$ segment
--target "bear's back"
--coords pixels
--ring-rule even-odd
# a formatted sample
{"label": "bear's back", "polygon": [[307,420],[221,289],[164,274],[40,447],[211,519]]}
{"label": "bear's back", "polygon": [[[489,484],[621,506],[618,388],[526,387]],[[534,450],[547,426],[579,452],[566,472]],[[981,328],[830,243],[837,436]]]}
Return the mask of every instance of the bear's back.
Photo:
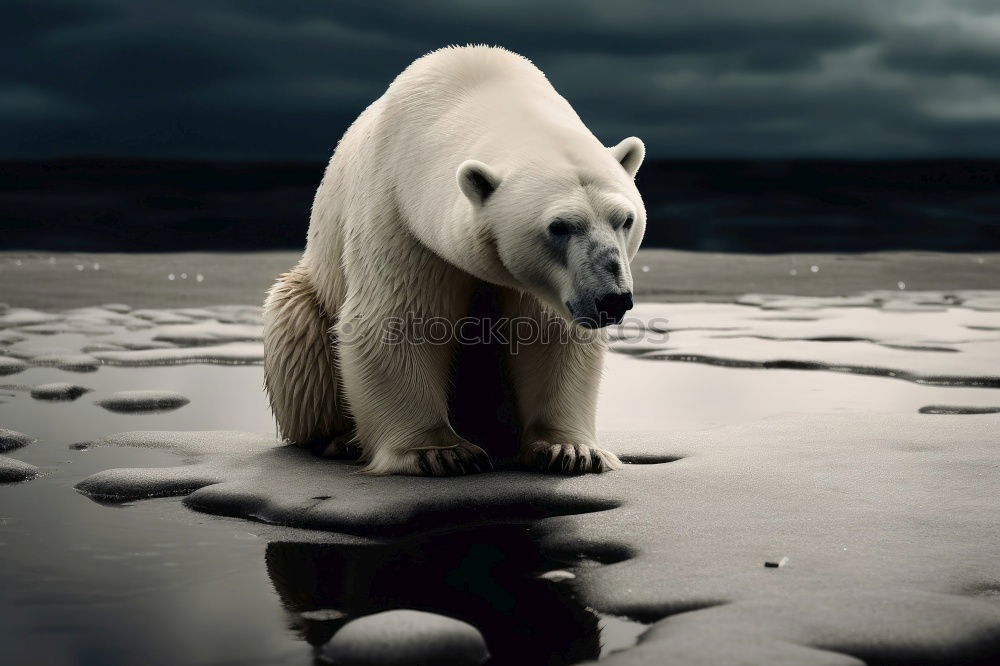
{"label": "bear's back", "polygon": [[385,120],[382,128],[386,134],[398,133],[416,137],[440,123],[434,130],[434,134],[453,133],[473,141],[484,134],[500,135],[513,138],[518,128],[503,126],[509,121],[518,120],[528,126],[546,122],[556,117],[569,115],[573,120],[579,120],[569,104],[557,93],[543,73],[526,58],[501,47],[485,46],[445,47],[417,59],[394,80],[383,96],[380,114]]}
{"label": "bear's back", "polygon": [[526,58],[501,47],[481,45],[464,46],[450,46],[436,50],[414,61],[393,82],[386,93],[389,98],[416,95],[438,99],[467,95],[479,85],[504,81],[549,86],[543,73]]}

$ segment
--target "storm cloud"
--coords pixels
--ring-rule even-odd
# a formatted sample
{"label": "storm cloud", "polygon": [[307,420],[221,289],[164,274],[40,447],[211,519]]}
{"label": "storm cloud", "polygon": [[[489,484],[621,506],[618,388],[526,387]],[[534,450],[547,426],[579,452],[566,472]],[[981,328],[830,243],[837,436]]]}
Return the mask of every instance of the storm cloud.
{"label": "storm cloud", "polygon": [[0,35],[0,157],[102,155],[290,160],[326,158],[347,126],[413,58],[446,44],[487,43],[503,45],[532,59],[607,145],[633,133],[642,137],[655,157],[885,157],[1000,156],[1000,3],[993,0],[798,0],[547,1],[507,0],[415,2],[224,0],[5,0]]}

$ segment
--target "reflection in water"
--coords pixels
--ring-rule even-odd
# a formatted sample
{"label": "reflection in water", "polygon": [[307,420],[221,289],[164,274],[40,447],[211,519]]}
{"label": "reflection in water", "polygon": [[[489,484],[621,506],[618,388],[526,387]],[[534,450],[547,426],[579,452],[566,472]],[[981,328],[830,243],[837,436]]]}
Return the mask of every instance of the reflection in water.
{"label": "reflection in water", "polygon": [[569,664],[600,656],[598,617],[576,601],[569,586],[536,578],[537,574],[560,566],[544,557],[526,525],[489,525],[455,532],[423,534],[372,545],[269,542],[266,554],[267,571],[288,614],[290,628],[314,646],[322,645],[345,623],[360,616],[398,608],[422,610],[464,620],[481,630],[492,657],[489,664]]}

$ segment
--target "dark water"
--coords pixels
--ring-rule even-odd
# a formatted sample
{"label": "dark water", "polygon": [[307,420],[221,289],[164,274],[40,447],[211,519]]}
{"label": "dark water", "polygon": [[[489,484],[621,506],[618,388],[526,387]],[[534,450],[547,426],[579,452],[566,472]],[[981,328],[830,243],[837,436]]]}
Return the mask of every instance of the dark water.
{"label": "dark water", "polygon": [[[723,252],[840,252],[885,250],[984,251],[1000,249],[1000,160],[929,160],[895,161],[747,160],[649,161],[643,165],[637,180],[650,216],[644,246]],[[90,159],[0,162],[0,249],[136,252],[299,249],[304,242],[312,198],[322,176],[324,163],[302,164]]]}
{"label": "dark water", "polygon": [[[400,607],[433,612],[465,620],[480,629],[492,654],[491,664],[567,664],[599,657],[601,650],[598,616],[574,601],[566,587],[533,576],[561,565],[542,556],[526,525],[494,525],[449,533],[427,534],[378,545],[341,546],[273,541],[267,545],[266,558],[269,574],[288,613],[288,624],[310,643],[323,644],[348,619]],[[332,608],[345,613],[344,619],[310,619],[311,612]]]}
{"label": "dark water", "polygon": [[[601,617],[575,600],[571,585],[537,579],[536,574],[570,566],[550,559],[540,551],[528,525],[488,525],[458,532],[421,534],[390,541],[370,541],[212,517],[189,511],[175,497],[120,505],[98,505],[75,491],[73,485],[92,473],[115,467],[152,467],[178,464],[178,458],[166,451],[89,447],[85,443],[101,436],[127,430],[272,430],[261,386],[261,368],[199,365],[155,368],[102,368],[89,374],[37,367],[0,380],[16,388],[1,390],[0,425],[29,434],[40,441],[8,454],[42,468],[40,479],[0,487],[0,662],[13,665],[240,664],[312,664],[315,650],[349,618],[399,607],[421,609],[465,620],[481,630],[494,657],[491,664],[564,664],[592,658],[633,643],[643,626],[628,621]],[[151,388],[173,390],[191,398],[191,403],[175,411],[140,415],[110,413],[93,403],[114,390]],[[95,390],[72,402],[37,401],[15,386],[69,380]],[[44,340],[46,346],[74,346],[80,336],[55,336]]]}

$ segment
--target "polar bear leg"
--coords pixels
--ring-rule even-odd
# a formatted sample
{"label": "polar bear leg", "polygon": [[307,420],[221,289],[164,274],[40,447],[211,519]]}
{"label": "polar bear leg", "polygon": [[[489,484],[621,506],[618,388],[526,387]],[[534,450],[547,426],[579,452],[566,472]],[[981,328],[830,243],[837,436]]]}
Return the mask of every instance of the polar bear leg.
{"label": "polar bear leg", "polygon": [[597,473],[619,469],[622,464],[614,454],[600,447],[596,435],[596,406],[606,344],[603,331],[589,331],[576,327],[545,311],[533,300],[514,295],[505,299],[505,311],[513,323],[511,337],[512,347],[508,365],[517,400],[523,431],[517,462],[541,471],[566,474]]}
{"label": "polar bear leg", "polygon": [[[436,332],[448,336],[456,319],[464,315],[471,292],[471,281],[421,248],[394,249],[389,241],[376,249],[394,253],[389,257],[368,257],[366,262],[355,267],[358,273],[337,322],[339,362],[345,394],[353,416],[367,474],[454,475],[487,471],[492,465],[484,450],[458,436],[448,421],[448,391],[455,340],[433,339]],[[402,273],[384,270],[380,267],[397,263],[402,255],[420,269]],[[441,326],[428,324],[436,320]]]}
{"label": "polar bear leg", "polygon": [[[368,330],[360,318],[355,318],[350,333],[341,332],[341,339],[352,338],[340,348],[345,390],[354,415],[363,458],[367,465],[363,471],[371,474],[454,475],[487,471],[491,468],[489,457],[483,450],[460,437],[449,424],[447,414],[447,393],[452,346],[443,344],[402,342],[388,345],[381,337],[384,331]],[[343,321],[351,321],[350,311],[345,311]]]}
{"label": "polar bear leg", "polygon": [[301,264],[279,278],[268,294],[264,309],[265,384],[281,437],[290,443],[311,448],[324,457],[350,456],[352,424],[338,387],[334,358],[333,321],[320,302],[306,267]]}

